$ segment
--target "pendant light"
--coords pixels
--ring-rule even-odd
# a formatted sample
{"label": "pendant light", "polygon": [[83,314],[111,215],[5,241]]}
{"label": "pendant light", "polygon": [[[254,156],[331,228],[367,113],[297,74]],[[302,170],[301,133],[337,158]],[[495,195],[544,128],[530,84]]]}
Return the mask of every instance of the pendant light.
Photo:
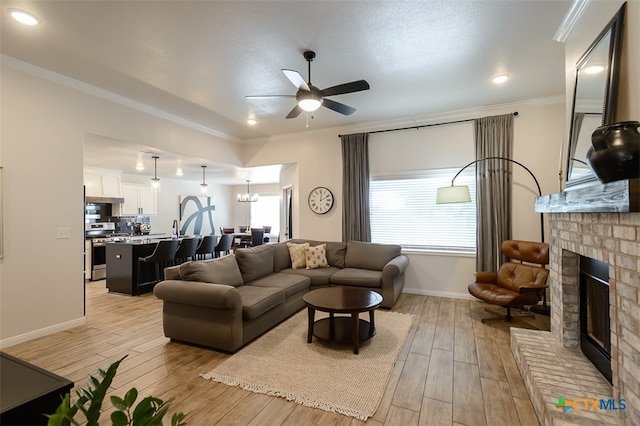
{"label": "pendant light", "polygon": [[200,192],[202,196],[207,195],[208,186],[205,181],[205,170],[207,166],[206,165],[202,165],[202,182],[200,185]]}
{"label": "pendant light", "polygon": [[159,157],[155,155],[151,157],[154,159],[154,176],[151,180],[151,185],[153,190],[159,192],[160,190],[160,180],[157,176],[157,160]]}
{"label": "pendant light", "polygon": [[258,200],[258,194],[255,194],[251,195],[250,190],[250,185],[249,187],[250,180],[247,180],[247,192],[243,194],[238,193],[237,197],[237,201],[240,202],[257,202]]}

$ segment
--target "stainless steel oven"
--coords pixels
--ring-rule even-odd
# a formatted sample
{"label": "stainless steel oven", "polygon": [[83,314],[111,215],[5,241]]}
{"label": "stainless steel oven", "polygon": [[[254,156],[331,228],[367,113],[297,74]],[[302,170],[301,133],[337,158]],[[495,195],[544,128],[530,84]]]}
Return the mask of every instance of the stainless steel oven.
{"label": "stainless steel oven", "polygon": [[90,252],[88,255],[88,265],[90,273],[90,280],[98,280],[106,278],[106,243],[112,241],[116,241],[115,227],[115,223],[111,222],[97,222],[95,223],[89,223],[85,224],[85,238],[91,241],[90,248]]}

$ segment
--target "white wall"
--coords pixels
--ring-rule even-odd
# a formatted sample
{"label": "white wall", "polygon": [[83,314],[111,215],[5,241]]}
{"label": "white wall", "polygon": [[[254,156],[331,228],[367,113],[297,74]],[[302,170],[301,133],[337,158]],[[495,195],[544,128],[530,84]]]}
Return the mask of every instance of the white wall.
{"label": "white wall", "polygon": [[[340,241],[342,237],[341,207],[342,203],[342,171],[340,141],[338,134],[380,130],[381,123],[348,128],[312,131],[255,141],[246,147],[247,166],[258,166],[284,162],[297,164],[298,176],[294,184],[297,189],[298,211],[294,229],[299,228],[295,235],[302,238]],[[424,124],[510,113],[517,110],[520,115],[514,119],[514,159],[522,163],[532,171],[540,183],[543,194],[558,192],[558,172],[561,140],[564,132],[564,101],[561,97],[488,108],[480,108],[430,120],[424,119]],[[472,128],[470,124],[431,127],[425,129],[376,134],[370,136],[370,163],[372,171],[413,170],[428,168],[461,167],[474,159]],[[407,253],[410,259],[404,291],[422,294],[436,294],[453,297],[470,298],[467,288],[475,272],[475,258],[462,255],[447,255],[412,251]],[[539,214],[534,212],[534,199],[537,194],[536,184],[526,171],[514,165],[513,222],[513,237],[519,239],[540,240]],[[328,215],[314,215],[305,204],[310,189],[320,185],[330,187],[338,202]],[[385,123],[383,128],[405,127],[400,123]]]}
{"label": "white wall", "polygon": [[[4,170],[3,201],[4,259],[0,259],[0,348],[84,323],[84,293],[83,140],[86,132],[170,150],[175,148],[176,141],[188,140],[189,144],[180,144],[185,155],[240,165],[241,146],[93,95],[83,86],[78,90],[64,78],[60,78],[63,84],[52,81],[58,79],[55,75],[2,56],[0,79],[1,96],[0,163]],[[56,234],[59,227],[70,229],[70,239],[57,239]]]}
{"label": "white wall", "polygon": [[[76,325],[84,321],[82,165],[82,143],[86,132],[175,151],[176,141],[190,140],[190,144],[181,144],[181,149],[187,155],[249,167],[274,164],[292,164],[283,174],[277,191],[287,184],[294,186],[294,236],[330,240],[341,240],[342,173],[339,134],[393,127],[400,123],[383,123],[301,133],[257,141],[241,146],[93,95],[89,92],[52,81],[48,76],[2,58],[1,89],[2,120],[0,158],[4,171],[4,259],[0,260],[0,346],[6,346]],[[525,158],[543,184],[543,192],[555,192],[556,158],[560,136],[555,128],[563,128],[562,114],[555,113],[556,105],[517,105],[521,115],[516,120],[516,159]],[[415,292],[466,295],[466,285],[473,272],[473,259],[410,254],[412,264],[407,272],[407,289]],[[334,209],[327,215],[314,215],[306,205],[307,193],[316,186],[326,186],[333,191],[337,199]],[[235,190],[220,188],[216,194],[217,222],[236,222]],[[535,237],[536,226],[528,211],[514,230],[514,237]],[[171,184],[168,179],[163,185],[163,193],[174,193],[166,201],[160,200],[160,210],[177,211],[177,202],[171,199],[184,190],[180,183],[170,192]],[[497,108],[486,108],[458,113],[466,118],[511,112],[514,105]],[[171,217],[157,216],[153,222],[154,231],[170,230]],[[61,240],[55,238],[58,227],[70,228],[72,238]],[[431,117],[432,123],[458,117]],[[40,208],[33,209],[35,199]]]}
{"label": "white wall", "polygon": [[[296,207],[294,211],[294,237],[324,240],[340,241],[342,237],[341,217],[342,201],[342,173],[340,141],[336,129],[305,132],[257,141],[245,147],[246,167],[277,164],[297,164],[297,178],[293,184]],[[317,186],[325,186],[333,192],[336,199],[334,206],[329,213],[322,215],[314,214],[307,206],[307,198],[310,191]]]}

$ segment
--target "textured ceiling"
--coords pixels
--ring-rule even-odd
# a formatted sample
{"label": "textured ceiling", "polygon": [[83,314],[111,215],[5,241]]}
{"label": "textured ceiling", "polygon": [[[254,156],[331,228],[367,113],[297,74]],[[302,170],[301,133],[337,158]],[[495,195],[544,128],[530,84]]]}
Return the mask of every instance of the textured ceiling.
{"label": "textured ceiling", "polygon": [[[306,79],[308,70],[301,52],[312,49],[318,54],[312,65],[312,83],[320,89],[363,78],[369,82],[371,90],[331,98],[357,108],[350,117],[322,108],[315,113],[310,126],[315,129],[376,121],[426,116],[455,110],[564,94],[564,46],[551,39],[571,4],[569,0],[491,1],[474,0],[392,1],[43,1],[33,2],[2,0],[0,47],[2,54],[51,70],[159,109],[227,136],[234,141],[304,131],[307,114],[288,120],[284,118],[294,105],[294,99],[246,100],[245,95],[276,94],[295,94],[296,89],[281,72],[282,67],[299,71]],[[38,27],[24,27],[11,20],[5,11],[12,6],[32,11],[43,21]],[[513,79],[500,87],[490,81],[497,73],[509,73]],[[247,117],[255,117],[258,122],[254,128],[246,124]]]}

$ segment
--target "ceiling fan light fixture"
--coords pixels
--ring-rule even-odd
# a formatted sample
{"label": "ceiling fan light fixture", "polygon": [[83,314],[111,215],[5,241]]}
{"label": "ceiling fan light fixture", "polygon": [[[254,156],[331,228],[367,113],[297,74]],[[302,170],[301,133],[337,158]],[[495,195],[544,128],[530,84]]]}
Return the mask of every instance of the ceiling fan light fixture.
{"label": "ceiling fan light fixture", "polygon": [[297,98],[298,106],[302,109],[307,112],[312,112],[317,110],[322,104],[323,99],[321,95],[313,91],[302,91],[298,93]]}
{"label": "ceiling fan light fixture", "polygon": [[315,111],[321,106],[322,102],[321,100],[320,100],[312,98],[308,99],[301,99],[298,103],[298,104],[304,111],[311,112]]}

